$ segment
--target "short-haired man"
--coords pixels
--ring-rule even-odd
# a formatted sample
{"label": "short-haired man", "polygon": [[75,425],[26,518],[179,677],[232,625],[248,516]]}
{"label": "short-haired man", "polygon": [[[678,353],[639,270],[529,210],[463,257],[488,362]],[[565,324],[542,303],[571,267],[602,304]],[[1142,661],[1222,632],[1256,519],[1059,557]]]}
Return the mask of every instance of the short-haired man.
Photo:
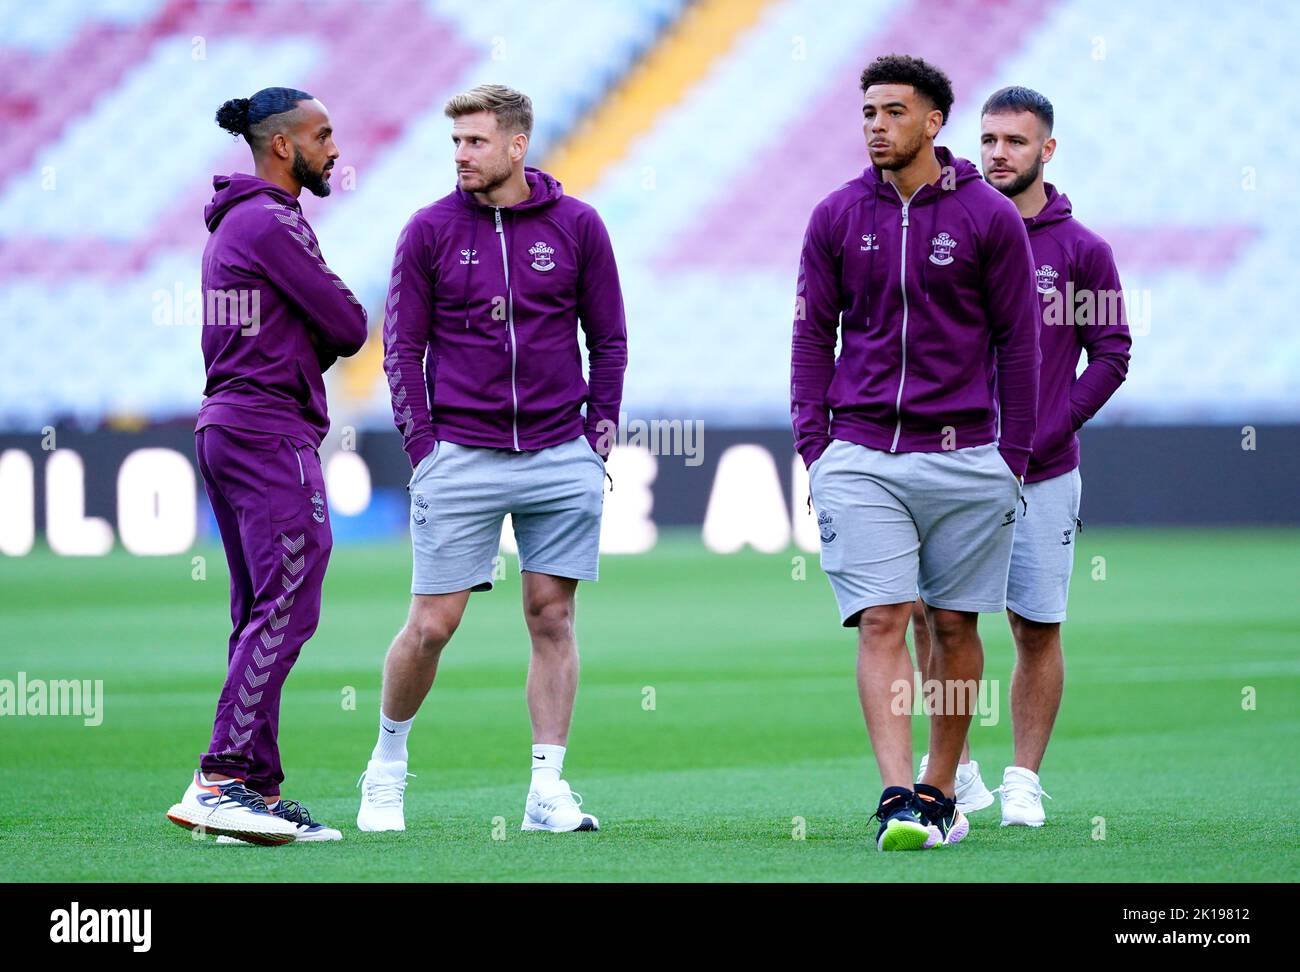
{"label": "short-haired man", "polygon": [[[1041,826],[1045,821],[1039,770],[1062,699],[1064,674],[1060,627],[1065,619],[1079,517],[1081,486],[1077,430],[1097,413],[1126,378],[1131,346],[1118,271],[1108,243],[1073,217],[1069,199],[1044,181],[1044,167],[1055,154],[1054,110],[1046,96],[1026,87],[1002,87],[988,98],[981,111],[981,161],[985,180],[1014,203],[1025,223],[1033,251],[1037,289],[1042,306],[1040,334],[1041,359],[1037,430],[1025,480],[1026,513],[1016,527],[1007,591],[1007,612],[1017,651],[1010,690],[1015,763],[1005,768],[1001,788],[1002,825]],[[967,747],[958,770],[957,801],[968,813],[993,802]],[[924,674],[929,666],[929,635],[918,608],[913,627],[919,664]],[[1075,377],[1081,352],[1087,352],[1087,368]]]}
{"label": "short-haired man", "polygon": [[[385,366],[397,425],[414,471],[409,487],[414,567],[410,615],[389,650],[385,665],[379,737],[363,779],[358,826],[365,831],[404,830],[403,797],[410,726],[434,679],[440,654],[460,622],[471,592],[490,590],[504,516],[510,514],[519,550],[525,618],[532,645],[527,691],[534,741],[522,829],[557,832],[599,829],[597,818],[584,810],[561,775],[579,673],[574,625],[576,584],[597,578],[605,461],[618,416],[627,357],[624,312],[616,265],[606,229],[593,208],[567,195],[549,174],[524,165],[532,126],[532,102],[521,93],[499,85],[482,85],[448,101],[459,184],[453,192],[413,215],[398,239],[384,326]],[[586,334],[590,380],[583,381],[578,329]]]}
{"label": "short-haired man", "polygon": [[935,632],[934,675],[973,698],[983,671],[977,612],[1002,612],[1020,487],[1034,431],[1038,360],[1037,321],[1028,238],[1014,207],[981,180],[975,166],[933,143],[954,102],[951,86],[943,72],[918,58],[890,55],[872,61],[862,74],[864,132],[871,163],[860,176],[831,193],[814,209],[803,245],[792,350],[792,417],[798,451],[809,466],[810,487],[821,533],[821,564],[831,580],[843,625],[858,630],[858,689],[884,789],[877,808],[879,850],[905,850],[958,842],[970,826],[954,803],[955,770],[974,706],[959,704],[931,713],[931,762],[921,782],[913,784],[911,756],[911,663],[904,636],[917,591],[926,600]]}

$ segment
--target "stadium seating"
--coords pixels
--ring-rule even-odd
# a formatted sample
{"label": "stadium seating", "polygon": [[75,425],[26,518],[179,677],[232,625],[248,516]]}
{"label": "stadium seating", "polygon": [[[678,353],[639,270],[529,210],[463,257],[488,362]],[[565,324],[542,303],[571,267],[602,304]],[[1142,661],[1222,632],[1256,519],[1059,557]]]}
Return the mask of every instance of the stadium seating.
{"label": "stadium seating", "polygon": [[[1113,242],[1125,284],[1150,315],[1139,329],[1131,377],[1102,420],[1136,422],[1300,419],[1300,338],[1280,286],[1292,266],[1285,213],[1300,211],[1300,131],[1274,121],[1298,113],[1300,90],[1278,82],[1290,39],[1300,35],[1300,7],[1272,4],[1262,30],[1260,11],[1200,2],[1181,5],[1178,21],[1157,25],[1137,7],[1101,7],[1079,0],[940,3],[936,0],[741,0],[748,15],[729,18],[735,33],[708,37],[708,62],[678,92],[671,59],[646,55],[693,43],[690,17],[707,16],[708,0],[636,0],[618,3],[428,0],[259,3],[252,0],[55,0],[0,8],[0,356],[0,428],[27,429],[67,417],[89,425],[120,416],[163,421],[194,414],[203,380],[195,325],[185,323],[184,302],[196,293],[210,174],[247,167],[246,150],[211,124],[218,103],[268,84],[299,84],[331,109],[354,188],[303,202],[331,263],[378,318],[394,241],[408,215],[454,184],[443,101],[452,92],[488,79],[521,87],[536,103],[533,164],[570,158],[584,125],[640,68],[640,84],[675,92],[649,108],[626,144],[581,185],[610,227],[625,285],[631,344],[625,408],[631,413],[687,415],[721,423],[782,423],[787,420],[788,346],[795,262],[808,212],[817,199],[863,168],[857,73],[874,54],[903,49],[931,57],[953,77],[959,100],[941,141],[968,158],[978,155],[978,104],[994,88],[1014,81],[1042,89],[1056,103],[1059,150],[1048,176],[1070,195],[1078,216]],[[372,350],[338,372],[333,411],[352,423],[388,425],[386,389]]]}

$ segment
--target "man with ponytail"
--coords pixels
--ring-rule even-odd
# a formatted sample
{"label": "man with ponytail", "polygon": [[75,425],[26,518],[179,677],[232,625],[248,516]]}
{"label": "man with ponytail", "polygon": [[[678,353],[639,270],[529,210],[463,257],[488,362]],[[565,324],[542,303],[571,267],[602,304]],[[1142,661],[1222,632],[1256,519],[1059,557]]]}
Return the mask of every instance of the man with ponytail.
{"label": "man with ponytail", "polygon": [[304,90],[268,87],[250,97],[228,100],[215,115],[220,128],[244,138],[253,153],[254,173],[214,177],[214,195],[204,214],[210,235],[203,257],[204,324],[201,343],[208,379],[195,433],[198,464],[226,552],[231,580],[231,619],[227,677],[217,705],[211,740],[186,793],[166,814],[174,823],[231,840],[270,845],[296,840],[337,840],[341,833],[316,822],[299,802],[281,799],[282,771],[277,743],[281,688],[301,649],[316,629],[332,537],[318,448],[329,427],[323,373],[339,358],[357,353],[367,337],[367,315],[360,302],[326,264],[297,199],[304,187],[319,197],[330,195],[329,175],[339,154],[327,109]]}

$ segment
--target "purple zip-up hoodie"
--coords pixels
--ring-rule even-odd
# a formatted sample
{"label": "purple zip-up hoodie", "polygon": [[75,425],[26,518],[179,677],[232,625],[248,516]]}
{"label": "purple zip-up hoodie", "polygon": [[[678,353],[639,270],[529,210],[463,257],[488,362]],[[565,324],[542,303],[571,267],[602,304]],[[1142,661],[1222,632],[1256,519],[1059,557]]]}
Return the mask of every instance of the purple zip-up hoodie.
{"label": "purple zip-up hoodie", "polygon": [[[1042,361],[1039,390],[1038,425],[1025,482],[1036,482],[1068,473],[1079,465],[1078,429],[1096,414],[1126,378],[1131,346],[1119,276],[1109,244],[1074,218],[1068,198],[1046,183],[1047,203],[1038,215],[1025,221],[1035,261],[1037,288],[1042,304],[1040,338]],[[1081,350],[1087,351],[1088,363],[1083,373],[1075,378]]]}
{"label": "purple zip-up hoodie", "polygon": [[[810,467],[834,437],[889,452],[937,452],[986,444],[998,438],[1001,455],[1015,475],[1025,474],[1034,432],[1038,385],[1038,311],[1030,248],[1024,225],[1013,204],[981,179],[974,165],[936,147],[944,174],[937,184],[920,186],[907,204],[873,166],[826,197],[813,211],[802,247],[792,345],[792,416],[797,450]],[[835,359],[837,331],[841,338],[841,354]]]}
{"label": "purple zip-up hoodie", "polygon": [[[606,456],[610,443],[605,431],[616,429],[627,358],[625,317],[617,269],[607,231],[593,207],[563,194],[561,184],[548,174],[528,166],[524,173],[531,192],[527,200],[508,208],[485,206],[460,188],[414,214],[398,238],[386,308],[384,369],[390,386],[395,420],[412,466],[417,466],[442,438],[461,445],[535,451],[585,435],[595,450]],[[584,381],[577,335],[579,324],[585,333],[590,377]]]}
{"label": "purple zip-up hoodie", "polygon": [[338,357],[356,354],[367,338],[367,315],[362,305],[324,262],[314,233],[303,216],[298,200],[283,188],[248,174],[213,177],[214,195],[204,212],[210,234],[202,259],[203,325],[201,343],[208,377],[196,429],[214,425],[282,435],[317,448],[329,429],[323,373]]}

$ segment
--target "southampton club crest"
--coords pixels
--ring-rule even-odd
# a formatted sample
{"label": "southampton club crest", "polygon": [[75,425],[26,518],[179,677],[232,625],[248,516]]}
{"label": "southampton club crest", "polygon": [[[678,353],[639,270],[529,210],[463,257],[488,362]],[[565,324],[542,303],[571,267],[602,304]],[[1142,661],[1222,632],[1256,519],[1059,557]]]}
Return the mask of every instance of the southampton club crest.
{"label": "southampton club crest", "polygon": [[932,252],[929,256],[929,261],[937,265],[944,266],[953,263],[952,251],[958,242],[945,232],[941,232],[938,236],[932,239]]}
{"label": "southampton club crest", "polygon": [[539,240],[528,251],[533,258],[532,268],[540,272],[548,272],[554,269],[556,265],[552,259],[555,252],[554,248]]}
{"label": "southampton club crest", "polygon": [[1057,271],[1049,265],[1045,264],[1036,270],[1037,289],[1040,294],[1050,294],[1056,292],[1056,281],[1059,275]]}
{"label": "southampton club crest", "polygon": [[319,490],[315,490],[311,498],[311,503],[313,508],[312,517],[317,523],[325,523],[325,502]]}
{"label": "southampton club crest", "polygon": [[423,494],[419,493],[414,493],[412,498],[413,502],[412,519],[418,525],[425,525],[427,521],[426,511],[429,509],[429,504]]}
{"label": "southampton club crest", "polygon": [[838,537],[833,527],[834,513],[828,510],[824,510],[819,512],[817,517],[820,534],[820,538],[822,542],[828,544],[832,542]]}

